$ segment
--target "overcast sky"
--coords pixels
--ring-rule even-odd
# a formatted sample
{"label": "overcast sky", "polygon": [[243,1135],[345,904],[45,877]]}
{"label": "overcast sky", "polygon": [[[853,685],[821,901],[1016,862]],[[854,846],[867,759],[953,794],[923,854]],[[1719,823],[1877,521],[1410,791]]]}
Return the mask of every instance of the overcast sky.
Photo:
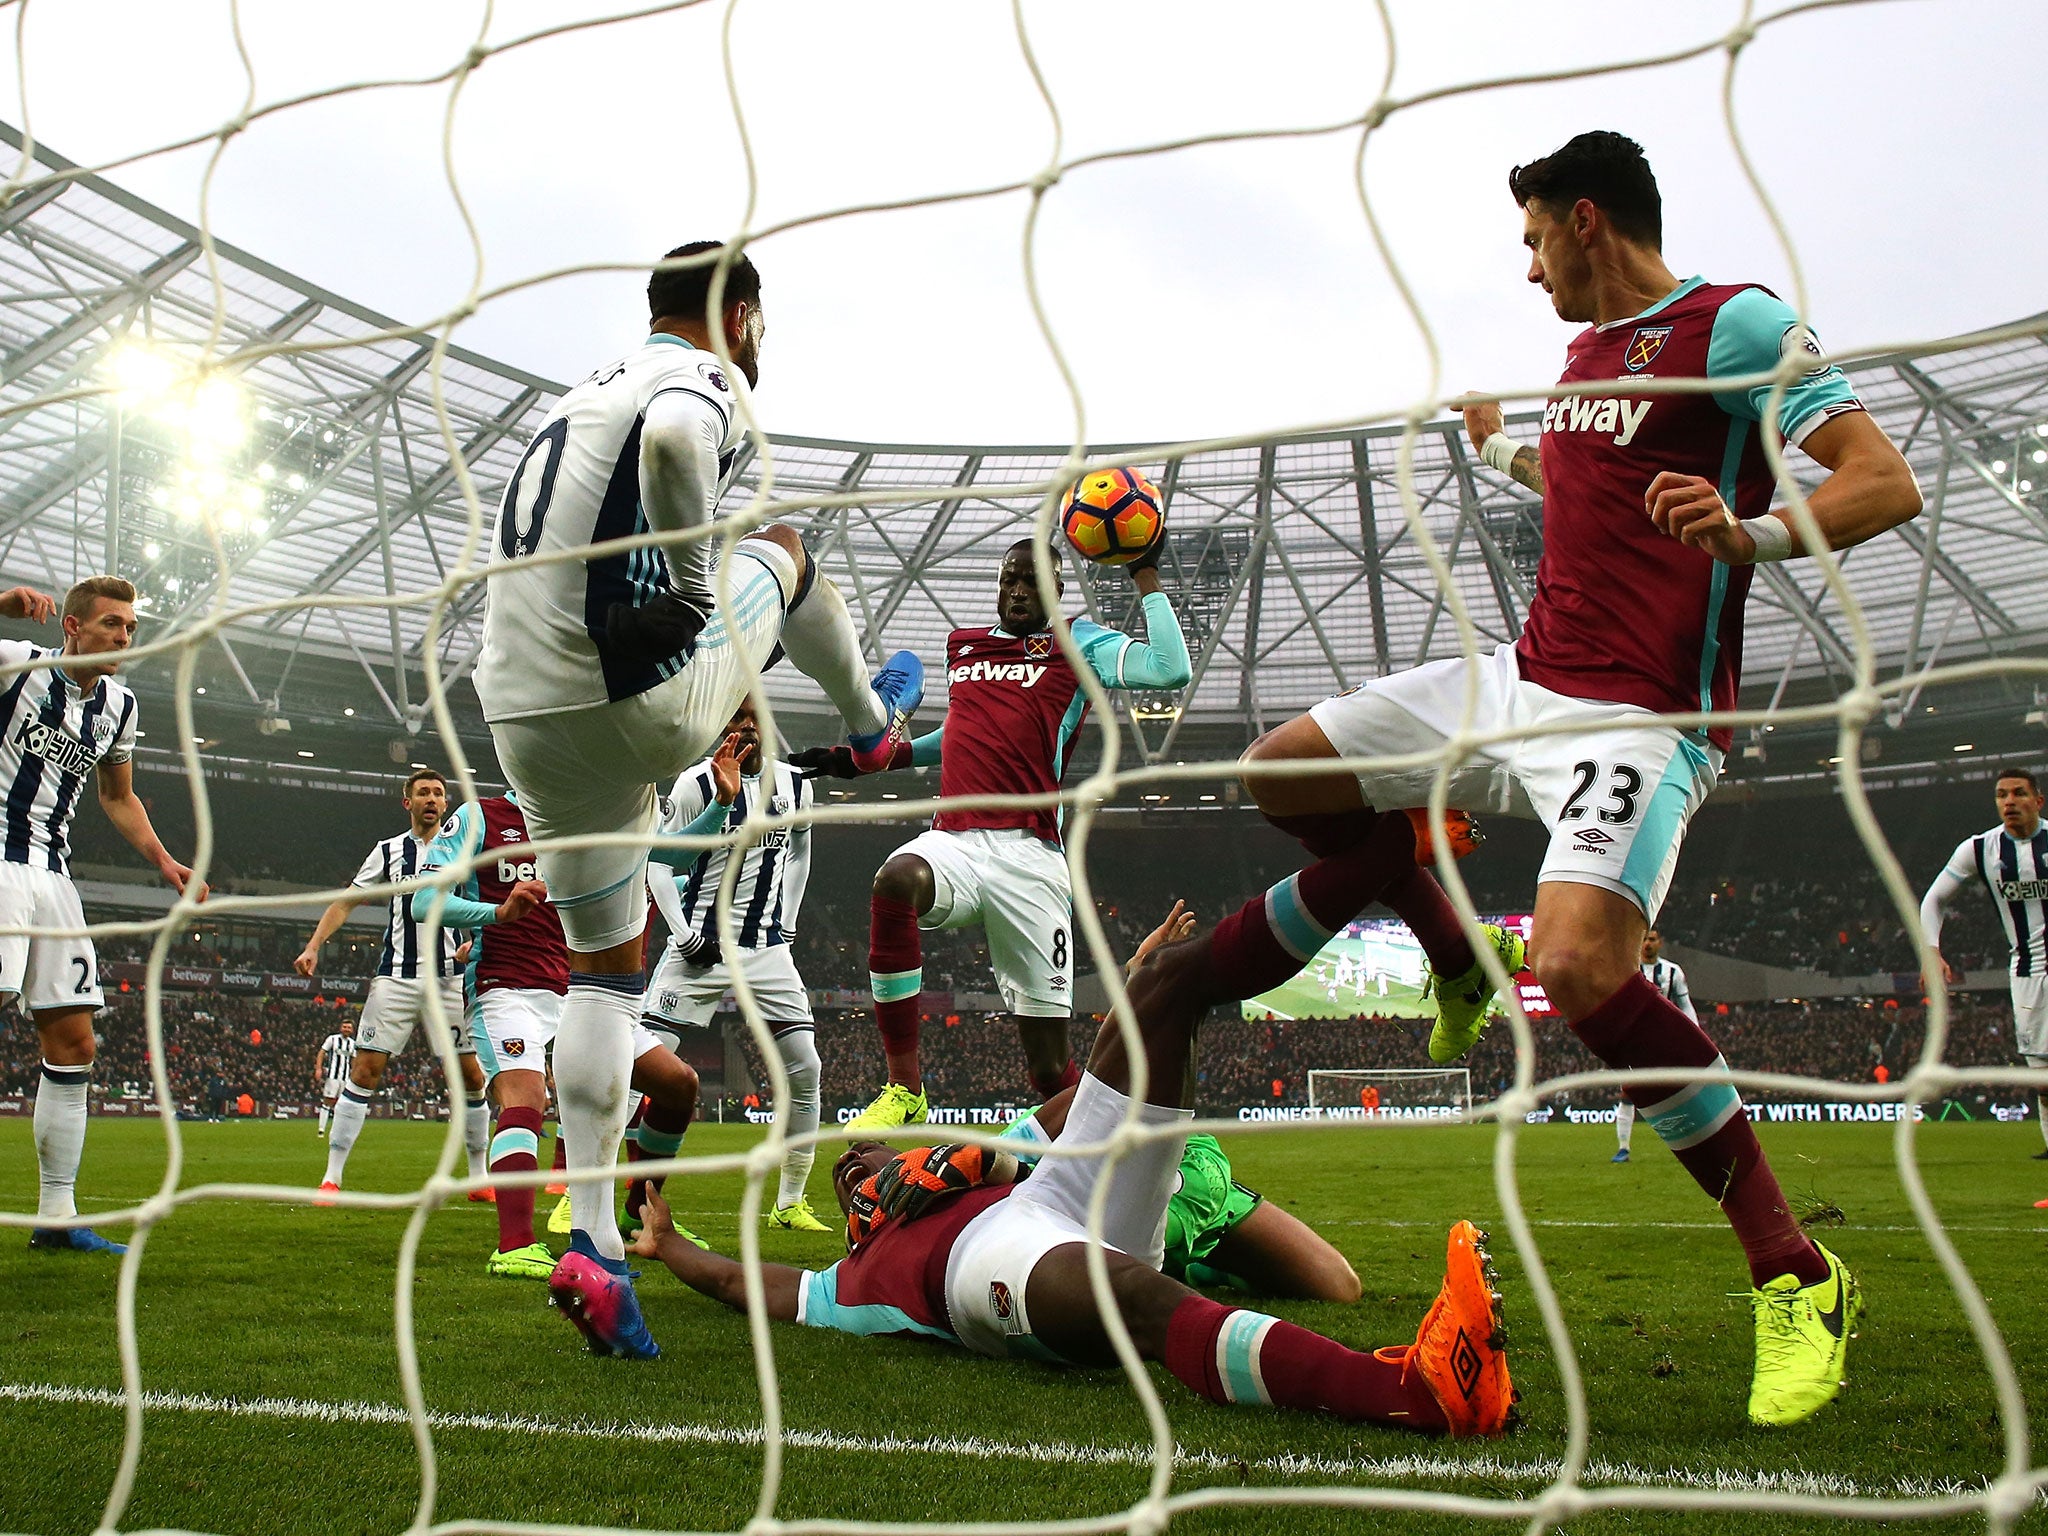
{"label": "overcast sky", "polygon": [[[1046,198],[1036,249],[1047,309],[1085,392],[1088,437],[1099,444],[1273,429],[1400,408],[1430,387],[1426,352],[1371,241],[1351,182],[1357,132],[1205,148],[1075,169]],[[1900,341],[1996,323],[2048,308],[2041,163],[2048,150],[2048,6],[1981,0],[1907,0],[1818,11],[1763,29],[1736,71],[1737,121],[1793,233],[1820,335],[1835,346]],[[1399,113],[1373,138],[1365,170],[1374,205],[1443,347],[1443,389],[1532,387],[1556,377],[1568,332],[1528,286],[1504,173],[1590,126],[1625,130],[1645,144],[1666,196],[1666,255],[1675,271],[1790,288],[1790,268],[1743,179],[1721,118],[1722,53],[1686,65],[1452,98]],[[769,327],[758,404],[767,427],[783,433],[917,443],[1065,441],[1073,413],[1029,313],[1023,280],[1024,194],[827,222],[757,244]],[[746,176],[718,59],[722,8],[708,3],[495,56],[465,88],[455,116],[456,170],[483,237],[488,284],[584,262],[649,260],[682,240],[727,234],[744,216]],[[742,0],[733,22],[736,71],[760,172],[755,228],[859,201],[966,189],[1033,175],[1052,153],[1052,126],[1024,68],[1007,6],[987,0]],[[1064,125],[1067,157],[1210,131],[1303,127],[1356,116],[1375,96],[1386,58],[1376,14],[1368,4],[1028,1],[1024,15]],[[215,186],[212,225],[221,237],[359,301],[409,320],[431,316],[467,291],[472,260],[441,170],[447,87],[366,93],[269,117],[232,143]],[[27,10],[28,112],[39,140],[92,164],[216,126],[238,109],[244,87],[222,4],[66,0]],[[1698,0],[1547,5],[1396,0],[1397,96],[1492,75],[1630,59],[1724,34],[1741,7]],[[462,56],[484,12],[455,0],[247,0],[241,10],[261,102],[353,80],[432,73]],[[574,276],[493,303],[457,333],[464,345],[568,382],[634,344],[645,326],[641,277]],[[201,152],[120,168],[113,179],[182,215],[196,218]],[[493,41],[603,9],[577,0],[519,0],[496,7]],[[0,113],[23,120],[9,59]]]}

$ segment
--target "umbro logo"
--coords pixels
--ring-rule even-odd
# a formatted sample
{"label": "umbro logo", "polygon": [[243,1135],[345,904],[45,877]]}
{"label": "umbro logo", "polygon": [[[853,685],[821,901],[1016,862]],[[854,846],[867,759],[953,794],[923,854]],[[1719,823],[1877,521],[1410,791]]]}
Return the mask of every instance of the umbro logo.
{"label": "umbro logo", "polygon": [[504,841],[516,843],[523,840],[523,833],[517,829],[507,828],[501,830],[501,837]]}
{"label": "umbro logo", "polygon": [[1604,852],[1607,846],[1615,843],[1615,838],[1596,827],[1587,827],[1575,833],[1573,841],[1589,851]]}
{"label": "umbro logo", "polygon": [[1482,1359],[1462,1326],[1458,1332],[1449,1362],[1458,1387],[1469,1402],[1475,1395],[1483,1365]]}

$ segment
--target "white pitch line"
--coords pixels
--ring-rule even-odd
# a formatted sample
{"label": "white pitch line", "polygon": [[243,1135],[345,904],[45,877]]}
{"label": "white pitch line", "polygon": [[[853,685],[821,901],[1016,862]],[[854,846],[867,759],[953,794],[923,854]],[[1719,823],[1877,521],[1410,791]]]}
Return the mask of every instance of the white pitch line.
{"label": "white pitch line", "polygon": [[[1556,1479],[1561,1465],[1554,1457],[1512,1462],[1490,1452],[1463,1458],[1431,1454],[1338,1457],[1294,1454],[1253,1458],[1182,1449],[1176,1465],[1207,1472],[1261,1471],[1284,1476],[1501,1483],[1541,1488]],[[1965,1496],[1984,1491],[1984,1480],[1907,1478],[1872,1485],[1835,1473],[1639,1468],[1630,1463],[1590,1460],[1581,1484],[1850,1498],[1920,1499]],[[1154,1457],[1150,1446],[997,1441],[974,1436],[863,1436],[816,1430],[790,1430],[783,1439],[790,1448],[871,1456],[901,1454],[1007,1460],[1068,1466],[1151,1467]],[[426,1415],[433,1430],[475,1430],[501,1434],[710,1446],[757,1447],[764,1441],[760,1429],[698,1424],[587,1420],[550,1421],[530,1416],[437,1412]],[[342,1425],[408,1426],[405,1410],[385,1403],[222,1397],[209,1394],[144,1392],[145,1410],[217,1414],[229,1417],[295,1420]],[[0,1383],[0,1401],[118,1409],[126,1404],[122,1394],[113,1390],[41,1384]]]}

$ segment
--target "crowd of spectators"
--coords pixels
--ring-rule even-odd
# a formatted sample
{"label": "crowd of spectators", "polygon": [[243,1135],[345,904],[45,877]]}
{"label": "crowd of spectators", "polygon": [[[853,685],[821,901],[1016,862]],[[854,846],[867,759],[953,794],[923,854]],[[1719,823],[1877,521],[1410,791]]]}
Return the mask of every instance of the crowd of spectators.
{"label": "crowd of spectators", "polygon": [[[1658,923],[1665,936],[1692,947],[1742,960],[1835,976],[1918,973],[1916,942],[1900,919],[1874,870],[1860,870],[1816,878],[1787,877],[1683,883],[1675,886]],[[1963,969],[1996,968],[2006,963],[2007,949],[1998,916],[1981,891],[1967,892],[1949,908],[1943,931],[1944,957]]]}
{"label": "crowd of spectators", "polygon": [[[1243,1106],[1305,1106],[1310,1070],[1428,1068],[1428,1020],[1366,1017],[1307,1021],[1249,1020],[1217,1014],[1204,1025],[1200,1035],[1197,1107],[1206,1113],[1231,1113]],[[1848,1001],[1707,1006],[1705,1023],[1733,1067],[1860,1084],[1872,1083],[1880,1066],[1896,1076],[1919,1057],[1926,1011],[1917,1001]],[[1032,1103],[1016,1029],[1005,1015],[928,1015],[921,1040],[925,1090],[935,1104],[980,1105]],[[828,1107],[863,1104],[885,1079],[878,1033],[866,1012],[853,1010],[820,1018],[817,1035]],[[2002,997],[1954,1000],[1944,1059],[1953,1066],[2014,1064],[2010,1007]],[[1514,1076],[1513,1034],[1497,1023],[1465,1061],[1475,1098],[1489,1098],[1509,1088]],[[1601,1068],[1560,1018],[1535,1020],[1538,1080]],[[765,1094],[767,1080],[749,1036],[741,1036],[755,1094]],[[1074,1024],[1076,1055],[1084,1057],[1096,1025],[1086,1018]],[[1569,1100],[1582,1106],[1606,1103],[1611,1091],[1575,1092]]]}

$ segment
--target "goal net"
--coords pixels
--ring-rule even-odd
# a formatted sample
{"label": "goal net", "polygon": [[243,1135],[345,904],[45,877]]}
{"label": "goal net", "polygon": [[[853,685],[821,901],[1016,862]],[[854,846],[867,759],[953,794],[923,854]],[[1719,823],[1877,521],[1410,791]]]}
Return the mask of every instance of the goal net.
{"label": "goal net", "polygon": [[1307,1075],[1309,1105],[1324,1111],[1324,1118],[1343,1118],[1354,1112],[1365,1117],[1413,1119],[1469,1115],[1472,1106],[1470,1069],[1464,1068],[1437,1069],[1311,1069]]}
{"label": "goal net", "polygon": [[[494,1183],[541,1186],[549,1171],[465,1179],[461,1118],[452,1116],[431,1172],[401,1193],[324,1192],[293,1171],[191,1155],[196,1134],[180,1127],[164,1008],[181,945],[200,921],[395,898],[463,881],[475,863],[320,892],[220,880],[203,910],[196,883],[250,852],[221,846],[214,811],[247,787],[311,772],[359,710],[322,704],[311,732],[279,703],[295,673],[360,660],[379,766],[429,757],[449,771],[451,804],[478,800],[487,730],[469,690],[494,564],[495,505],[565,389],[539,373],[490,362],[546,305],[581,306],[601,275],[641,279],[662,245],[601,211],[665,203],[692,239],[728,208],[720,237],[760,260],[832,247],[779,322],[854,311],[873,329],[849,341],[873,361],[830,387],[870,404],[1029,376],[1073,425],[1052,448],[906,450],[777,434],[803,420],[756,421],[721,469],[735,478],[709,530],[651,531],[629,519],[603,548],[564,557],[632,562],[782,520],[845,593],[876,664],[914,633],[934,676],[953,625],[985,625],[996,563],[1029,539],[1056,646],[1074,668],[1090,717],[1058,792],[1008,799],[1062,815],[1074,915],[1058,946],[1098,977],[1129,1053],[1143,1045],[1103,910],[1142,863],[1102,851],[1110,815],[1246,815],[1237,764],[1249,739],[1331,696],[1427,661],[1482,661],[1522,632],[1544,546],[1542,494],[1472,443],[1453,404],[1470,384],[1505,407],[1508,448],[1534,448],[1552,427],[1621,441],[1653,403],[1739,392],[1803,558],[1754,573],[1743,707],[1670,712],[1693,756],[1763,758],[1795,729],[1826,734],[1799,772],[1829,774],[1894,917],[1916,935],[1918,897],[1865,792],[1878,732],[1942,687],[1984,686],[2013,714],[2048,684],[2030,593],[2048,523],[2048,423],[2037,420],[2047,319],[1900,329],[1834,352],[1801,324],[1773,364],[1737,378],[1680,376],[1649,367],[1663,338],[1648,325],[1624,375],[1554,385],[1562,330],[1505,361],[1446,350],[1444,321],[1527,299],[1532,330],[1549,317],[1529,291],[1504,172],[1589,126],[1654,122],[1666,144],[1713,142],[1712,196],[1692,204],[1691,228],[1741,210],[1756,262],[1800,317],[1828,316],[1809,285],[1803,206],[1786,201],[1825,159],[1784,146],[1811,135],[1810,118],[1758,126],[1759,100],[1801,105],[1859,69],[1811,66],[1910,7],[1809,0],[1773,9],[1612,7],[1610,35],[1567,9],[1378,5],[1346,20],[1341,46],[1275,25],[1227,59],[1206,52],[1208,30],[1108,7],[805,13],[847,30],[805,38],[772,8],[690,1],[556,15],[556,7],[483,5],[472,36],[447,31],[454,7],[415,7],[341,37],[322,8],[224,6],[187,54],[129,58],[94,10],[19,0],[12,40],[16,155],[0,190],[0,582],[55,586],[112,567],[141,588],[141,641],[124,663],[161,695],[136,757],[160,800],[189,798],[194,886],[144,915],[87,925],[149,947],[137,979],[152,1105],[164,1137],[146,1192],[69,1219],[125,1235],[103,1381],[32,1380],[26,1349],[0,1353],[0,1402],[49,1414],[20,1436],[69,1443],[68,1415],[120,1413],[101,1530],[145,1522],[152,1480],[205,1489],[216,1430],[222,1469],[263,1460],[251,1423],[345,1428],[331,1455],[305,1459],[350,1475],[361,1462],[418,1484],[411,1529],[605,1529],[634,1507],[615,1471],[648,1447],[759,1451],[759,1481],[718,1512],[718,1529],[1157,1532],[1224,1508],[1296,1520],[1299,1505],[1439,1522],[1486,1520],[1537,1531],[1678,1512],[1720,1526],[1968,1518],[2012,1530],[2048,1482],[2005,1335],[1926,1185],[1918,1117],[1900,1112],[1886,1197],[1935,1261],[1954,1376],[1983,1386],[1968,1421],[1994,1447],[1958,1473],[1873,1481],[1830,1469],[1828,1438],[1744,1446],[1738,1471],[1723,1426],[1686,1463],[1637,1466],[1606,1456],[1581,1357],[1614,1347],[1604,1307],[1560,1286],[1546,1257],[1569,1245],[1553,1207],[1531,1213],[1522,1183],[1530,1126],[1547,1098],[1620,1092],[1612,1069],[1548,1073],[1513,978],[1476,945],[1508,1011],[1481,1044],[1509,1086],[1475,1109],[1468,1070],[1314,1070],[1310,1102],[1361,1120],[1439,1117],[1491,1127],[1493,1236],[1519,1269],[1511,1305],[1542,1345],[1544,1396],[1523,1405],[1533,1436],[1419,1455],[1409,1442],[1305,1455],[1290,1428],[1233,1438],[1162,1389],[1121,1326],[1110,1326],[1137,1411],[1117,1432],[1051,1441],[1005,1408],[915,1431],[790,1411],[765,1306],[762,1219],[791,1133],[791,1085],[755,987],[735,975],[735,998],[767,1078],[774,1122],[743,1151],[650,1160],[640,1169],[741,1181],[735,1218],[750,1323],[731,1360],[643,1374],[647,1419],[554,1420],[551,1377],[595,1369],[561,1354],[520,1362],[533,1392],[500,1414],[449,1405],[448,1372],[494,1341],[489,1317],[443,1330],[419,1325],[429,1222]],[[376,1391],[397,1401],[193,1389],[160,1364],[172,1307],[156,1254],[195,1210],[404,1217]],[[438,286],[397,319],[224,243],[215,200],[312,186],[329,204],[364,195],[354,149],[410,135],[409,162],[443,179],[373,214]],[[1171,533],[1161,577],[1187,628],[1193,677],[1181,691],[1118,698],[1074,636],[1082,613],[1135,628],[1136,586],[1061,552],[1058,500],[1086,468],[1136,465],[1159,481]],[[1787,392],[1817,368],[1869,381],[1867,402],[1920,476],[1930,514],[1854,557],[1828,553],[1780,426]],[[1937,986],[1917,1056],[1883,1082],[1764,1073],[1734,1063],[1743,1088],[1905,1109],[1966,1084],[2048,1087],[2048,1072],[1950,1064],[1948,992]],[[779,849],[790,834],[885,822],[908,834],[939,810],[937,780],[905,781],[899,797],[756,799],[727,829],[686,843]],[[1203,436],[1119,448],[1091,436],[1091,398],[1181,371],[1231,407]],[[588,1501],[494,1507],[490,1519],[446,1508],[450,1465],[519,1464],[480,1435],[608,1441],[543,1455],[547,1500],[596,1469]],[[915,327],[924,283],[951,267],[1016,274],[962,307],[989,352],[972,366],[933,368],[890,327]],[[1440,821],[1473,755],[1545,734],[1477,728],[1476,692],[1442,748],[1398,760],[1354,756],[1316,769],[1387,770]],[[1042,1503],[1003,1503],[1002,1480],[975,1470],[987,1506],[920,1526],[875,1493],[876,1473],[946,1492],[929,1467],[1000,1460],[1039,1476]],[[1282,432],[1270,392],[1289,376],[1291,334],[1341,332],[1351,360],[1394,356]],[[1130,276],[1133,247],[1226,254],[1232,289],[1252,293],[1228,342],[1177,282]],[[1590,847],[1640,811],[1673,821],[1668,794],[1636,767],[1588,761],[1572,798]],[[1946,32],[1892,50],[1918,70],[1990,72],[2040,50],[1960,44]],[[162,213],[126,186],[182,151],[204,168],[193,221]],[[791,666],[749,677],[763,732],[825,712]],[[254,721],[262,758],[232,761],[197,713],[210,685]],[[1279,207],[1259,155],[1299,146],[1317,160],[1317,188],[1298,208]],[[616,127],[633,96],[716,108],[695,134]],[[1161,336],[1199,333],[1205,350],[1163,365],[1118,306],[1156,305]],[[541,148],[573,146],[574,188],[538,205],[524,196]],[[1288,88],[1258,121],[1205,114],[1263,70]],[[177,100],[179,129],[102,126],[104,102]],[[1127,194],[1150,175],[1166,211],[1230,209],[1220,235],[1153,218]],[[1288,1129],[1226,1117],[1196,1121],[1251,1160]],[[1325,263],[1300,273],[1274,265],[1310,226],[1342,218]],[[433,988],[428,1034],[448,1083],[462,1074],[451,1015]],[[603,184],[607,144],[645,139],[660,155],[617,186]],[[1460,865],[1438,846],[1434,873],[1477,940],[1476,908]],[[1000,208],[1013,222],[985,247],[943,222],[964,210]],[[1186,1127],[1145,1126],[1136,1113],[1102,1147],[1112,1162]],[[1095,1302],[1113,1320],[1100,1202],[1089,1212]],[[1361,1032],[1401,1001],[1391,984],[1346,992]],[[249,1245],[239,1283],[295,1263],[293,1242]],[[1542,46],[1473,56],[1512,10]],[[0,1228],[17,1241],[39,1218],[32,1191],[11,1185]],[[1305,72],[1327,72],[1342,105],[1307,112],[1291,97]],[[580,108],[564,106],[549,71],[599,61]],[[1172,124],[1094,116],[1112,94],[1150,110],[1173,98]],[[712,910],[733,947],[740,858],[730,860]],[[2003,609],[1983,572],[2010,556],[2027,606]],[[1287,313],[1319,285],[1370,284],[1367,299]],[[501,260],[507,226],[543,227],[560,243]],[[614,355],[618,314],[596,318],[579,370]],[[843,1476],[797,1484],[790,1458],[844,1456]],[[798,45],[873,42],[872,73]],[[920,63],[904,51],[958,22],[957,54]],[[873,174],[916,142],[939,156],[903,178]],[[698,1393],[742,1381],[722,1417],[693,1419]],[[52,671],[53,655],[0,664],[0,688]],[[1276,1117],[1296,1089],[1277,1067],[1255,1086]],[[1469,235],[1435,227],[1468,201],[1494,209]],[[268,30],[284,12],[320,11],[281,51]],[[1275,1057],[1321,1022],[1272,1018]],[[77,939],[59,922],[0,926],[0,936]],[[79,165],[51,116],[98,134]],[[1657,1070],[1669,1085],[1726,1084],[1716,1069]],[[445,202],[455,237],[431,236],[423,207]],[[828,1124],[815,1138],[826,1167],[850,1135]],[[1177,71],[1206,60],[1215,90],[1185,88]],[[1361,1197],[1346,1244],[1379,1218]]]}

